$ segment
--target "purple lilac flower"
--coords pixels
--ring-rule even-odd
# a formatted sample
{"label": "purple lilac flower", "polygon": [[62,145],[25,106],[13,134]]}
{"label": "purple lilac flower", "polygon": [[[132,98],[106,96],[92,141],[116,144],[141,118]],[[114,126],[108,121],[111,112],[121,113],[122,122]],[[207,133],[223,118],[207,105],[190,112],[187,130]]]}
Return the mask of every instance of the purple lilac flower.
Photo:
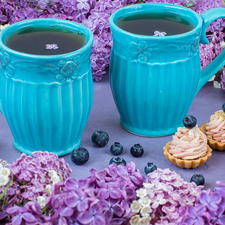
{"label": "purple lilac flower", "polygon": [[185,223],[192,225],[203,225],[207,224],[205,222],[205,218],[207,218],[206,208],[203,206],[198,206],[196,207],[192,206],[188,206],[187,211],[187,218],[185,219],[184,220]]}
{"label": "purple lilac flower", "polygon": [[153,36],[166,36],[166,32],[163,32],[155,31]]}

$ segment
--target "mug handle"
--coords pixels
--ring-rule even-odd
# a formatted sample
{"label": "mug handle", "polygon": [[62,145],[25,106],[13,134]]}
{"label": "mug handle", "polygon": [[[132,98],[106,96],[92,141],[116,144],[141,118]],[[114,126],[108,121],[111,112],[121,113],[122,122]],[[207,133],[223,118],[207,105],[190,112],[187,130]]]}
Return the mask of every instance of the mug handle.
{"label": "mug handle", "polygon": [[[201,72],[200,78],[198,86],[196,93],[197,94],[198,92],[211,77],[215,74],[224,66],[225,62],[225,49],[223,49],[221,53],[208,65],[204,68]],[[202,32],[200,40],[200,43],[206,44],[210,43],[209,42],[206,36],[206,30],[210,23],[217,19],[221,18],[225,18],[225,8],[213,8],[201,14],[202,20],[203,18]]]}
{"label": "mug handle", "polygon": [[[2,68],[0,63],[0,112],[3,114],[2,112],[2,108],[1,95],[1,87],[2,83],[1,85],[2,81]],[[0,37],[1,35],[1,28],[0,30]],[[0,58],[0,62],[1,62],[1,56]]]}

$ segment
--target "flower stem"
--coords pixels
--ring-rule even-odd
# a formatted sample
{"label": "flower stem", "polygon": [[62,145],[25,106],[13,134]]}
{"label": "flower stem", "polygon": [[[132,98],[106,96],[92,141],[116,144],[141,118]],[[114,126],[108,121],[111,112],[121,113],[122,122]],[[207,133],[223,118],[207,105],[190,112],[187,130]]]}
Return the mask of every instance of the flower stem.
{"label": "flower stem", "polygon": [[48,208],[46,205],[42,210],[42,214],[44,214]]}
{"label": "flower stem", "polygon": [[10,182],[3,192],[0,196],[0,201],[2,199],[10,186],[12,185],[13,181],[13,174],[12,176],[12,180],[11,178]]}

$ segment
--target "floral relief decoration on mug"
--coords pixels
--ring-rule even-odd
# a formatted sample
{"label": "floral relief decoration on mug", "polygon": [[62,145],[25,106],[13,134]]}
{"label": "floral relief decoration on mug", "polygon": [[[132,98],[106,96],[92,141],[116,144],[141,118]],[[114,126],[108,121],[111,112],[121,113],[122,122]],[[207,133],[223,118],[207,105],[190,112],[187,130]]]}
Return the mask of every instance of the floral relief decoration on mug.
{"label": "floral relief decoration on mug", "polygon": [[79,69],[80,57],[77,57],[69,59],[67,61],[65,60],[61,60],[58,65],[60,73],[60,74],[57,75],[56,78],[58,81],[69,81],[73,80],[78,77],[77,76]]}
{"label": "floral relief decoration on mug", "polygon": [[128,47],[128,53],[132,60],[136,60],[143,63],[148,62],[152,56],[153,53],[157,53],[164,52],[168,51],[168,49],[173,49],[174,52],[184,51],[188,51],[188,56],[196,56],[199,51],[199,47],[198,49],[200,37],[199,36],[194,38],[193,39],[188,46],[187,43],[183,41],[178,41],[177,43],[173,44],[168,44],[166,43],[151,45],[148,46],[148,43],[145,41],[134,42],[132,41]]}
{"label": "floral relief decoration on mug", "polygon": [[14,73],[15,69],[14,67],[14,63],[10,58],[9,54],[3,51],[3,49],[0,49],[0,53],[1,67],[3,72],[6,77],[12,77]]}

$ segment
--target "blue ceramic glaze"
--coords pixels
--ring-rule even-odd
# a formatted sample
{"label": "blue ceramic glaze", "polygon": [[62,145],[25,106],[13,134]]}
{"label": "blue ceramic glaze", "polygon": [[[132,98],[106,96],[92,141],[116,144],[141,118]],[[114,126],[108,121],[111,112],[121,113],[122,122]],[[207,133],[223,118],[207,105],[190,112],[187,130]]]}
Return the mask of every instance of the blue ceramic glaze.
{"label": "blue ceramic glaze", "polygon": [[[29,154],[36,150],[48,151],[56,154],[60,156],[70,153],[73,149],[79,146],[81,141],[81,135],[84,129],[91,110],[93,98],[93,82],[91,69],[90,58],[93,41],[93,34],[85,27],[79,24],[65,20],[55,19],[35,19],[31,20],[25,20],[9,26],[1,32],[0,43],[0,55],[2,72],[1,79],[1,94],[2,110],[13,135],[13,142],[15,147],[20,151]],[[57,27],[70,30],[78,31],[83,34],[86,40],[86,44],[81,48],[76,51],[65,54],[45,56],[39,55],[33,55],[15,51],[5,46],[5,40],[16,31],[29,27],[40,27]]]}
{"label": "blue ceramic glaze", "polygon": [[[199,90],[225,63],[225,50],[210,64],[206,68],[201,71],[200,65],[199,42],[204,43],[208,43],[205,33],[207,26],[213,21],[219,18],[225,17],[225,8],[219,8],[212,9],[202,14],[201,16],[192,10],[181,6],[163,3],[146,3],[125,7],[112,14],[109,21],[113,39],[113,44],[111,52],[109,77],[111,88],[116,105],[121,117],[121,123],[123,127],[132,133],[144,136],[163,136],[173,134],[179,126],[183,126],[182,122],[188,111],[195,96]],[[117,25],[117,20],[122,17],[136,14],[157,13],[168,12],[176,14],[187,20],[194,25],[194,29],[189,32],[177,35],[160,37],[139,35],[127,32],[121,29]]]}

